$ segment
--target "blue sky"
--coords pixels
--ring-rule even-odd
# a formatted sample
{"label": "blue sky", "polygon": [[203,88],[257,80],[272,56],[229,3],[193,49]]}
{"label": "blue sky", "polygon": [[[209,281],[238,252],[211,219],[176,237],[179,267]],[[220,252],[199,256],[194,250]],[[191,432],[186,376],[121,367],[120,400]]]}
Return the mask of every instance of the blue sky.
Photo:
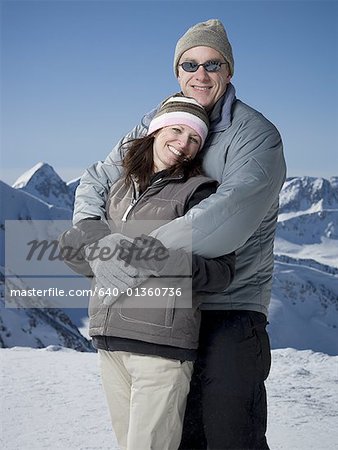
{"label": "blue sky", "polygon": [[156,105],[166,96],[179,90],[172,68],[174,48],[179,37],[193,24],[212,18],[220,18],[224,24],[233,48],[235,63],[235,74],[232,81],[236,89],[237,97],[259,110],[279,127],[284,142],[289,176],[307,175],[328,177],[338,174],[338,4],[334,1],[109,1],[62,0],[21,1],[1,1],[1,179],[12,184],[20,174],[40,161],[48,162],[67,181],[81,174],[87,166],[100,159],[104,159],[118,139],[138,122],[142,115]]}

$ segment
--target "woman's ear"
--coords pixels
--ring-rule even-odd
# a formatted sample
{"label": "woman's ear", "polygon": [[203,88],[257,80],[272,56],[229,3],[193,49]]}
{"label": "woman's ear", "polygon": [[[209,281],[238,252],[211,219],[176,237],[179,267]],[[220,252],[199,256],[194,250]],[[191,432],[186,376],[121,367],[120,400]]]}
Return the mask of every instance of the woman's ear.
{"label": "woman's ear", "polygon": [[159,129],[153,132],[151,135],[154,139],[156,138],[162,129],[163,128]]}

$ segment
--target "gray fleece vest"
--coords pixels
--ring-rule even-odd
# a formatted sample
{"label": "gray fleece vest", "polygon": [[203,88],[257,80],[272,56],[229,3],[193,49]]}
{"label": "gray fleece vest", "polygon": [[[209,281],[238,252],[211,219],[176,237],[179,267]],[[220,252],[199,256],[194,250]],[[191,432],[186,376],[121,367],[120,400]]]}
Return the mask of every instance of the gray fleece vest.
{"label": "gray fleece vest", "polygon": [[[132,305],[147,305],[147,297],[131,296],[122,295],[114,305],[109,307],[102,305],[102,301],[96,296],[91,297],[89,308],[89,336],[113,336],[139,340],[147,342],[190,349],[196,349],[198,345],[198,337],[200,321],[200,313],[198,309],[198,302],[193,300],[193,308],[181,307],[180,298],[171,292],[156,298],[156,307],[136,307]],[[137,196],[136,185],[126,186],[123,180],[117,181],[112,187],[109,194],[107,205],[107,216],[113,232],[125,232],[129,222],[135,220],[161,220],[169,221],[184,215],[187,203],[197,189],[203,184],[215,182],[211,179],[203,176],[197,176],[186,180],[181,177],[163,179],[151,185],[141,196]],[[154,289],[163,287],[161,279],[151,278],[141,287]],[[154,300],[153,296],[149,300],[150,306]],[[170,286],[174,289],[179,286]],[[153,231],[149,228],[148,232]]]}

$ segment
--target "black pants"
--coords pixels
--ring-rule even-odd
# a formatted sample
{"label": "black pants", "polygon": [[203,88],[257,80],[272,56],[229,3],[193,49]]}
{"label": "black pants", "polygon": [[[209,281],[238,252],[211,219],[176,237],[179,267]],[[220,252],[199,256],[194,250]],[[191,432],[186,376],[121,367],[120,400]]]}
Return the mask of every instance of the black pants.
{"label": "black pants", "polygon": [[185,416],[182,440],[180,450],[196,450],[200,449],[217,450],[269,450],[266,440],[267,413],[266,396],[264,381],[269,374],[271,359],[269,340],[266,330],[267,321],[264,314],[250,311],[203,311],[200,335],[199,357],[196,362]]}

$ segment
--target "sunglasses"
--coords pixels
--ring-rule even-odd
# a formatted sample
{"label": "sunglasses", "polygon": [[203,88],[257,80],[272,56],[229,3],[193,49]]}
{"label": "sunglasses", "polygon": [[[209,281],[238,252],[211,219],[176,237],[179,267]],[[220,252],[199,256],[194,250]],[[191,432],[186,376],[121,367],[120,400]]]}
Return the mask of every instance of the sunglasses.
{"label": "sunglasses", "polygon": [[195,62],[187,61],[180,64],[179,65],[184,71],[189,72],[196,72],[200,66],[204,66],[202,67],[208,72],[217,72],[221,70],[221,66],[228,63],[224,62],[214,61],[208,61],[202,64],[198,64]]}

